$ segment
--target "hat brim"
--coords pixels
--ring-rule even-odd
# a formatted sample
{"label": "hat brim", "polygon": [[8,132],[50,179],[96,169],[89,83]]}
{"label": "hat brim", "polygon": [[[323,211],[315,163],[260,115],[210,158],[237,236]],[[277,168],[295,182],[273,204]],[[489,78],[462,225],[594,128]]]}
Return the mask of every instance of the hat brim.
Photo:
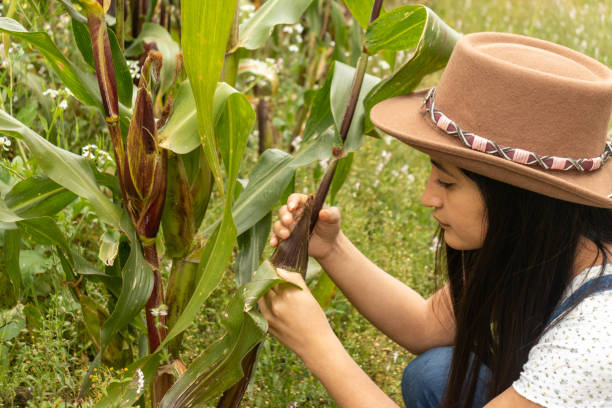
{"label": "hat brim", "polygon": [[371,109],[370,118],[373,124],[386,133],[432,157],[449,162],[461,168],[525,189],[566,201],[597,207],[612,208],[612,199],[607,196],[612,193],[612,162],[604,164],[599,170],[589,172],[546,170],[531,166],[520,164],[495,156],[473,150],[463,145],[459,139],[442,131],[426,117],[427,113],[422,104],[427,90],[391,98],[378,103]]}

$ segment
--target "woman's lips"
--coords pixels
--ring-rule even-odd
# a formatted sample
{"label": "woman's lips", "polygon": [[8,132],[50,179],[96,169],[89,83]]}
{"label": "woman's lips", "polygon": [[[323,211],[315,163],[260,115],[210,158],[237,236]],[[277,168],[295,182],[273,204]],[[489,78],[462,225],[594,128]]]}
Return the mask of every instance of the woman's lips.
{"label": "woman's lips", "polygon": [[450,227],[450,225],[445,223],[441,222],[438,218],[434,217],[438,222],[442,228],[446,228],[445,229]]}

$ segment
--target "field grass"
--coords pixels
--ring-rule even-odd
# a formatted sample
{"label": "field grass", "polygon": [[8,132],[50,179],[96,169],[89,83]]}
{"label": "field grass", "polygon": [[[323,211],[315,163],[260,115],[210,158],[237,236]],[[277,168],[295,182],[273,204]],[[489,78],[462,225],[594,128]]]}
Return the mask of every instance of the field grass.
{"label": "field grass", "polygon": [[[338,197],[338,205],[342,211],[343,230],[362,252],[384,269],[426,296],[430,295],[441,282],[433,274],[432,237],[436,227],[429,211],[418,203],[429,168],[427,157],[388,137],[380,139],[367,138],[362,149],[356,153],[352,171]],[[40,307],[45,310],[41,326],[0,345],[0,406],[62,407],[75,399],[79,383],[87,367],[88,359],[84,351],[92,345],[79,335],[79,308],[66,287],[58,286]],[[448,24],[465,33],[477,31],[507,31],[530,35],[560,43],[593,56],[609,66],[612,62],[612,43],[608,40],[612,21],[612,0],[598,1],[556,0],[472,1],[432,0],[423,3],[433,8]],[[263,345],[255,373],[244,400],[242,407],[335,407],[324,389],[294,354],[269,337]],[[336,333],[355,360],[391,397],[401,405],[400,379],[403,369],[413,356],[392,342],[359,315],[339,291],[325,311]],[[235,287],[230,271],[203,308],[195,323],[185,334],[186,351],[183,356],[186,362],[193,360],[209,343],[222,333],[216,311],[225,305]],[[110,382],[121,378],[121,372],[104,368],[96,376],[90,402],[102,395],[104,386]],[[312,191],[316,188],[312,175],[313,168],[298,172],[296,191]],[[435,74],[424,80],[423,87],[435,84],[440,74]],[[404,3],[392,0],[394,6]]]}

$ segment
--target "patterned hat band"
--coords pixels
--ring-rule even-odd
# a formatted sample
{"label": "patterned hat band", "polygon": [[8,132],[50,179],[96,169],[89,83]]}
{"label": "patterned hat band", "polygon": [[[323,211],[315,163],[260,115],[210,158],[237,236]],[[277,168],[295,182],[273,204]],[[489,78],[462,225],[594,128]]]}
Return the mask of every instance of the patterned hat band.
{"label": "patterned hat band", "polygon": [[542,155],[522,149],[503,146],[499,145],[493,141],[461,129],[457,124],[436,108],[434,98],[435,86],[428,91],[423,102],[429,115],[430,120],[439,128],[448,134],[457,137],[468,147],[474,150],[497,156],[516,163],[527,165],[538,165],[542,168],[548,170],[568,170],[575,169],[582,172],[587,171],[594,171],[602,167],[605,162],[612,156],[612,141],[607,141],[603,152],[599,157],[574,159],[547,155]]}

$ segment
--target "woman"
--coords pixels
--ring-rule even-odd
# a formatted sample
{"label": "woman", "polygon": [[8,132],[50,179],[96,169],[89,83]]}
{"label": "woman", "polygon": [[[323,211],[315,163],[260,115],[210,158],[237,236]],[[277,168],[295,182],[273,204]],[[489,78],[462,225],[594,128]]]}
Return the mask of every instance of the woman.
{"label": "woman", "polygon": [[[420,202],[433,209],[445,243],[440,249],[436,267],[446,269],[449,283],[427,300],[377,267],[355,248],[340,230],[340,212],[335,207],[322,210],[309,247],[309,255],[314,256],[355,307],[389,337],[415,354],[421,354],[406,368],[401,386],[407,407],[612,407],[612,254],[612,163],[612,143],[605,138],[612,108],[612,71],[597,61],[556,44],[517,35],[493,33],[468,34],[458,42],[437,88],[383,101],[371,110],[371,119],[378,128],[431,156],[432,170]],[[258,304],[270,325],[270,332],[299,356],[341,407],[389,407],[396,406],[352,360],[332,331],[324,315],[299,275],[279,270],[279,275],[303,288],[282,285],[269,292]],[[293,214],[305,200],[303,195],[292,195],[275,223],[271,246],[288,237],[295,222]]]}

